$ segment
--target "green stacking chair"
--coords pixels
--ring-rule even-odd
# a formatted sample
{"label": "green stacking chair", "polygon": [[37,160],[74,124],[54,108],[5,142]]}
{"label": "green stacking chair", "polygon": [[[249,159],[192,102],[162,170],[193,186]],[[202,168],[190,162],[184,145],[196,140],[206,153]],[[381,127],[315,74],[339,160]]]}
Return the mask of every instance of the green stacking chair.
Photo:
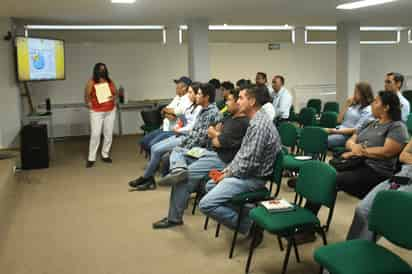
{"label": "green stacking chair", "polygon": [[316,111],[314,108],[310,107],[307,107],[300,110],[298,122],[301,127],[310,126],[311,126],[315,125],[316,117]]}
{"label": "green stacking chair", "polygon": [[321,111],[322,101],[319,99],[310,99],[307,103],[307,107],[310,107],[315,109],[316,113],[317,114],[319,115]]}
{"label": "green stacking chair", "polygon": [[323,112],[321,115],[320,120],[318,125],[323,128],[336,128],[338,115],[336,112]]}
{"label": "green stacking chair", "polygon": [[[299,147],[300,155],[305,155],[310,156],[314,159],[324,161],[326,157],[328,146],[327,148],[327,143],[328,135],[323,128],[315,127],[306,127],[302,129],[302,131],[298,145]],[[299,156],[295,154],[289,154],[284,156],[283,165],[283,169],[291,171],[298,171],[305,162],[304,160],[299,160],[294,157]]]}
{"label": "green stacking chair", "polygon": [[[308,161],[301,167],[296,186],[296,191],[300,198],[293,211],[283,212],[271,213],[261,206],[251,210],[249,215],[254,222],[253,238],[251,243],[246,266],[246,273],[248,274],[253,254],[257,232],[260,229],[286,239],[288,244],[282,270],[282,274],[286,273],[288,263],[292,246],[294,249],[296,258],[299,263],[300,261],[296,242],[294,237],[296,233],[300,233],[304,231],[311,232],[318,232],[321,236],[325,246],[327,242],[325,231],[327,231],[332,219],[336,198],[336,172],[334,168],[327,164],[319,161]],[[303,198],[312,202],[329,208],[329,214],[325,225],[321,225],[321,223],[317,216],[309,210],[301,206]]]}
{"label": "green stacking chair", "polygon": [[375,241],[357,239],[329,245],[320,248],[315,251],[314,256],[315,260],[321,265],[321,272],[325,268],[332,274],[364,274],[368,273],[379,274],[389,274],[412,273],[412,268],[407,262],[381,245],[376,244],[376,235],[382,236],[394,244],[411,251],[412,247],[412,239],[411,235],[412,227],[412,220],[410,212],[412,207],[412,193],[393,190],[386,190],[378,193],[375,198],[368,218],[369,224],[369,230],[374,232],[375,236]]}
{"label": "green stacking chair", "polygon": [[296,147],[297,143],[298,133],[298,129],[296,125],[290,122],[282,122],[278,128],[278,130],[284,150],[284,152],[288,152],[289,151],[293,153]]}
{"label": "green stacking chair", "polygon": [[334,101],[328,101],[330,102],[326,102],[323,109],[323,112],[332,112],[339,113],[339,103]]}
{"label": "green stacking chair", "polygon": [[410,136],[412,136],[412,114],[409,114],[408,116],[407,123],[406,123],[408,131]]}
{"label": "green stacking chair", "polygon": [[[276,157],[273,170],[273,173],[270,179],[270,183],[269,192],[266,188],[257,191],[249,192],[242,193],[233,197],[229,203],[232,207],[237,209],[239,216],[236,228],[235,227],[229,255],[229,259],[233,257],[234,250],[236,243],[238,233],[242,218],[247,214],[247,204],[251,205],[256,206],[258,202],[268,199],[271,195],[273,184],[277,184],[277,189],[275,194],[275,198],[279,194],[282,176],[283,168],[283,159],[284,155],[283,151],[279,151]],[[219,222],[216,227],[215,237],[219,237],[220,228],[221,224]],[[204,227],[205,231],[208,225],[209,217],[206,217]]]}
{"label": "green stacking chair", "polygon": [[406,90],[402,92],[402,94],[410,103],[412,106],[412,90]]}

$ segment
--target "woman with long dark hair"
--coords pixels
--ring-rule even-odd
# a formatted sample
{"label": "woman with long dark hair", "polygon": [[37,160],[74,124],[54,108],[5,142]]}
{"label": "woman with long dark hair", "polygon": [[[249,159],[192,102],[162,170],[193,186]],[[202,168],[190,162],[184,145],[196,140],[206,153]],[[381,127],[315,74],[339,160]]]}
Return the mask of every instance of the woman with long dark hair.
{"label": "woman with long dark hair", "polygon": [[[87,82],[85,98],[86,103],[90,110],[90,120],[91,130],[89,148],[88,159],[86,165],[87,169],[93,166],[96,160],[96,155],[100,142],[100,138],[103,130],[104,139],[101,151],[102,160],[107,163],[113,162],[109,154],[111,149],[115,116],[116,109],[115,106],[115,101],[116,89],[112,80],[110,79],[107,67],[104,63],[98,63],[94,65],[92,78]],[[103,88],[109,89],[111,96],[102,100],[100,95],[98,96],[97,92],[102,92]]]}
{"label": "woman with long dark hair", "polygon": [[336,147],[344,146],[346,142],[356,131],[363,124],[368,120],[372,120],[373,118],[371,107],[371,104],[373,100],[373,92],[371,87],[369,83],[365,82],[360,82],[355,85],[354,95],[346,100],[346,102],[338,117],[338,121],[341,125],[336,128],[330,128],[324,129],[330,134],[328,137],[328,146],[330,149]]}

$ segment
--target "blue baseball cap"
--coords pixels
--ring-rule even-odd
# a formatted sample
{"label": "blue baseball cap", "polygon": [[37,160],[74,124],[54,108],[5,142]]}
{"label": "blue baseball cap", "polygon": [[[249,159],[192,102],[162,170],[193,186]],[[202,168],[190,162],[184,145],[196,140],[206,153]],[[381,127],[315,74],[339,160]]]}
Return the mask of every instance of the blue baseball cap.
{"label": "blue baseball cap", "polygon": [[174,81],[176,84],[181,83],[183,83],[189,86],[192,82],[192,81],[189,77],[183,76],[178,79],[175,79]]}

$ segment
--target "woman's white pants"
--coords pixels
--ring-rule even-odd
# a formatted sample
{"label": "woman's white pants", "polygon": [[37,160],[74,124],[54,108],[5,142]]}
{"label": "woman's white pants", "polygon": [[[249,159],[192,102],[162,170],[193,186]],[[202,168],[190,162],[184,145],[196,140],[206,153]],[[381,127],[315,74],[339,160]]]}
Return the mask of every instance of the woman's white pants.
{"label": "woman's white pants", "polygon": [[96,161],[96,156],[97,152],[100,142],[102,131],[103,130],[104,139],[101,151],[102,158],[106,158],[110,156],[109,155],[112,143],[113,136],[114,124],[116,113],[115,107],[112,111],[104,112],[96,112],[90,109],[90,117],[91,133],[90,138],[88,160],[91,161]]}

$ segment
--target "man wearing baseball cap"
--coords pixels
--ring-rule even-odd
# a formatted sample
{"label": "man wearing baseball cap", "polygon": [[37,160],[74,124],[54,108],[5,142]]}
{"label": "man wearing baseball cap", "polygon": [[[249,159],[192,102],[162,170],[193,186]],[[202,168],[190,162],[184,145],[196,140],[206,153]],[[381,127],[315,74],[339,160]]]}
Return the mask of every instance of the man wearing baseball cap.
{"label": "man wearing baseball cap", "polygon": [[182,115],[187,108],[191,106],[192,103],[189,98],[187,94],[188,87],[192,83],[191,79],[185,76],[183,76],[178,79],[175,79],[174,82],[176,85],[176,96],[169,105],[162,109],[162,114],[164,117],[163,123],[160,129],[151,132],[142,138],[141,145],[143,149],[149,152],[152,145],[153,145],[175,134],[172,129],[176,126],[176,117]]}

